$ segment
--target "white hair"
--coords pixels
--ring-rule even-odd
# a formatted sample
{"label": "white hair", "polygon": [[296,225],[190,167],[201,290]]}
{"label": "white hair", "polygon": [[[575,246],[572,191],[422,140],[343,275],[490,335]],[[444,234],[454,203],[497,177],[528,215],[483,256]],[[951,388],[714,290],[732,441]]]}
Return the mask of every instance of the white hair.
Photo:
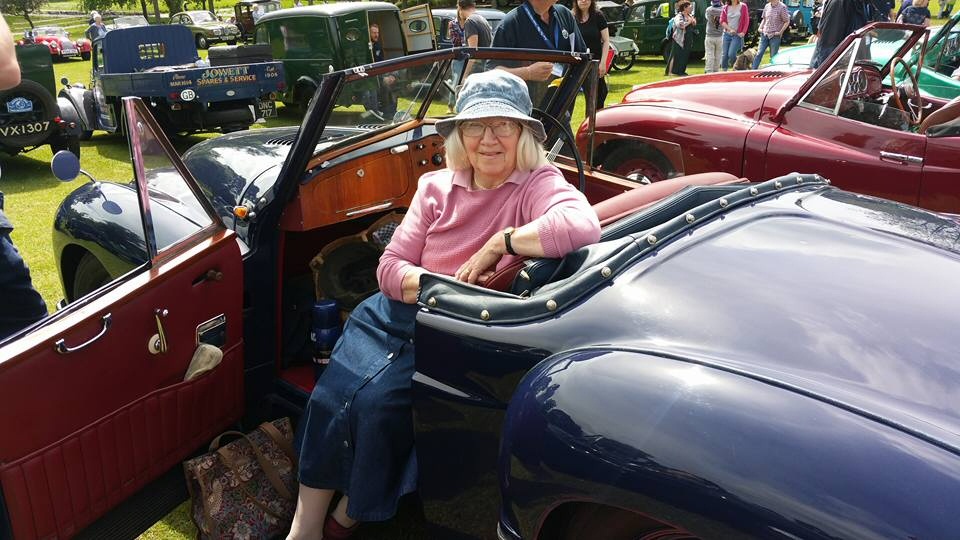
{"label": "white hair", "polygon": [[[527,172],[537,169],[547,164],[546,153],[543,147],[536,139],[529,129],[521,123],[521,130],[516,149],[516,170]],[[447,166],[449,170],[460,170],[472,168],[471,167],[459,128],[455,128],[445,140],[445,150]]]}

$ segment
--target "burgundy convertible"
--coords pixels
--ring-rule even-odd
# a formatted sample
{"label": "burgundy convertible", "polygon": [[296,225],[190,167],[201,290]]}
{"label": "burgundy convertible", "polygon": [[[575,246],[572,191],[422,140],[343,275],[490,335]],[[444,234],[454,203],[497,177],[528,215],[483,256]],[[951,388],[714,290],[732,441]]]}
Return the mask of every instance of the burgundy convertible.
{"label": "burgundy convertible", "polygon": [[[849,36],[816,72],[740,71],[674,79],[637,87],[625,96],[623,102],[597,112],[592,164],[644,182],[720,169],[741,177],[770,178],[796,171],[815,171],[836,181],[840,188],[904,202],[943,212],[960,213],[960,98],[949,101],[923,96],[917,90],[917,73],[923,64],[910,62],[927,42],[921,27],[878,22]],[[884,63],[871,61],[871,49],[896,52]],[[578,139],[582,152],[589,146],[587,125],[582,126]]]}

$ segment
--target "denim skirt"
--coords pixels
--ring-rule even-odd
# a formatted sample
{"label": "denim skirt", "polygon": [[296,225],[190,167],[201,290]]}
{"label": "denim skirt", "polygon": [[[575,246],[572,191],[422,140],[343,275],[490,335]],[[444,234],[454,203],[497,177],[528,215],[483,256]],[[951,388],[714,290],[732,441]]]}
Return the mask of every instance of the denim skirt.
{"label": "denim skirt", "polygon": [[363,302],[352,312],[332,353],[330,363],[316,383],[298,427],[295,444],[299,454],[299,481],[308,487],[341,491],[349,496],[348,516],[359,521],[383,521],[395,515],[399,497],[416,489],[417,471],[412,422],[411,386],[414,369],[413,333],[418,306],[391,300],[378,293]]}

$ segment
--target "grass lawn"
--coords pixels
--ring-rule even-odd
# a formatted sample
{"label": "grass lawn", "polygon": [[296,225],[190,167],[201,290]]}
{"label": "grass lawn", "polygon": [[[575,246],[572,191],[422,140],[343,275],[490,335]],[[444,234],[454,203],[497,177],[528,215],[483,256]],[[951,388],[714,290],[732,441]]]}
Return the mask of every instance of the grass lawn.
{"label": "grass lawn", "polygon": [[[50,148],[45,146],[28,154],[2,158],[2,174],[0,178],[0,190],[6,194],[5,211],[16,227],[13,234],[14,241],[30,266],[34,283],[51,309],[63,295],[52,252],[52,223],[59,203],[84,180],[79,179],[71,183],[61,183],[49,172]],[[126,182],[133,176],[126,139],[98,132],[90,141],[81,143],[81,165],[97,179]],[[663,79],[663,62],[656,58],[642,58],[630,71],[613,73],[608,79],[609,91],[607,103],[617,103],[634,85]],[[146,533],[142,538],[161,539],[185,539],[194,537],[196,533],[188,514],[188,507],[185,503]],[[77,60],[55,64],[57,78],[66,77],[72,81],[90,83],[89,63]],[[87,25],[83,17],[58,19],[67,24],[73,35],[78,36]],[[206,138],[217,136],[207,134],[174,141],[180,152]],[[280,118],[268,120],[266,127],[298,124],[300,120],[291,115],[281,114]],[[582,96],[575,109],[573,125],[577,127],[585,114]],[[28,25],[22,19],[8,19],[16,34]],[[70,2],[57,2],[47,5],[69,10],[77,7]],[[702,73],[703,62],[690,64],[690,73]],[[34,21],[39,25],[51,22],[51,18],[38,15]],[[217,6],[231,6],[232,2],[218,0]],[[935,2],[929,7],[935,15],[939,9]],[[284,6],[292,5],[292,0],[284,0]]]}

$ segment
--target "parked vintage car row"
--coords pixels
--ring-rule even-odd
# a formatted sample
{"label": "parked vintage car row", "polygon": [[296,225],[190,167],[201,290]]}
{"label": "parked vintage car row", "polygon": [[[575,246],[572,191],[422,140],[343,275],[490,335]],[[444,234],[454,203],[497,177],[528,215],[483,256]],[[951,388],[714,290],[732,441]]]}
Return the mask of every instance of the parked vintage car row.
{"label": "parked vintage car row", "polygon": [[[901,89],[884,83],[893,62],[878,67],[861,63],[864,33],[850,37],[816,73],[771,76],[763,72],[721,74],[699,81],[713,101],[699,104],[693,78],[637,88],[621,104],[587,118],[570,153],[585,160],[557,156],[556,167],[591,200],[603,226],[601,241],[556,260],[528,259],[479,287],[432,275],[421,280],[413,393],[421,501],[434,538],[948,538],[955,535],[954,506],[960,495],[960,415],[954,404],[960,385],[956,342],[960,224],[951,216],[839,188],[889,195],[913,168],[921,191],[930,175],[941,195],[917,201],[940,210],[960,207],[944,176],[958,154],[954,119],[935,124],[945,133],[925,136],[927,160],[921,165],[897,156],[913,151],[903,141],[884,142],[901,131],[837,114],[896,115],[873,106]],[[26,539],[74,536],[133,537],[180,497],[179,462],[234,422],[299,414],[314,383],[314,366],[299,357],[307,328],[296,306],[316,295],[345,300],[369,293],[379,253],[369,238],[387,239],[389,227],[366,234],[406,208],[422,174],[446,166],[435,122],[453,96],[444,82],[455,59],[548,61],[567,64],[566,75],[540,108],[544,119],[564,116],[593,71],[580,55],[540,51],[447,49],[329,72],[319,79],[301,126],[237,132],[205,141],[178,157],[145,101],[130,96],[119,103],[129,128],[132,183],[85,182],[59,207],[54,228],[56,262],[68,301],[63,309],[0,345],[0,423],[20,426],[0,439],[0,538]],[[393,77],[401,114],[371,124],[351,99],[384,78]],[[186,383],[183,375],[198,343],[213,343],[225,352],[219,367]],[[896,168],[867,168],[855,145],[874,145]],[[901,32],[900,56],[920,39],[915,28],[881,24],[875,30]],[[80,164],[63,153],[54,162],[64,179],[76,175]],[[808,132],[829,121],[845,130],[833,139]],[[646,156],[647,165],[613,166],[613,157]],[[954,109],[932,99],[927,118]],[[899,106],[910,112],[917,103],[903,94]],[[710,165],[721,171],[691,174]]]}

